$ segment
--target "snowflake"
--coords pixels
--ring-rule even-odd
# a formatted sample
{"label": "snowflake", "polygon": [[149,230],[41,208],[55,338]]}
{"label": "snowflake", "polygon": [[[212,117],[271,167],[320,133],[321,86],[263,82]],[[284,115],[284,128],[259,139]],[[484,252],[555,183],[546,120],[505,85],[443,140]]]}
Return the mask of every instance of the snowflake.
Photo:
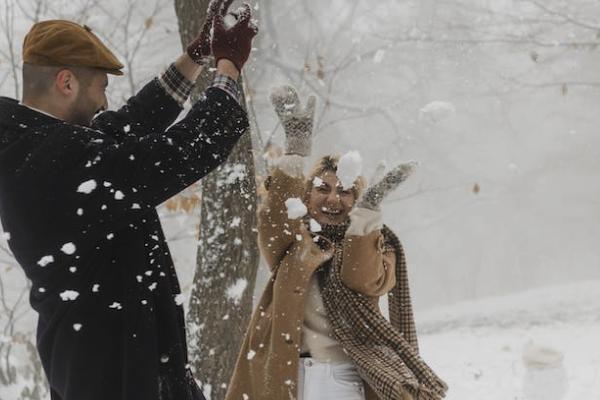
{"label": "snowflake", "polygon": [[80,184],[77,190],[77,192],[83,193],[85,194],[89,194],[94,190],[96,189],[97,185],[96,181],[94,179],[90,179],[90,180],[84,182]]}
{"label": "snowflake", "polygon": [[76,291],[72,290],[65,290],[59,294],[62,300],[65,301],[72,301],[76,300],[79,295],[80,294]]}
{"label": "snowflake", "polygon": [[69,255],[70,255],[74,254],[76,250],[76,246],[71,242],[65,244],[61,247],[61,251],[66,254]]}
{"label": "snowflake", "polygon": [[54,262],[54,257],[50,255],[46,255],[48,256],[43,256],[37,263],[39,266],[44,267],[53,262]]}

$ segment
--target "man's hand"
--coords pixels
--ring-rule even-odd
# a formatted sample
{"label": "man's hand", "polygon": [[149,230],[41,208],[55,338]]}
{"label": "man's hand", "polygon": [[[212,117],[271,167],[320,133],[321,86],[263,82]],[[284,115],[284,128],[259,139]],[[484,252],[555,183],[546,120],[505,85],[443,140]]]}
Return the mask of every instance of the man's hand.
{"label": "man's hand", "polygon": [[213,29],[212,52],[217,62],[221,59],[226,59],[231,61],[239,71],[241,71],[250,54],[253,37],[258,33],[258,29],[251,21],[252,14],[249,4],[244,3],[239,13],[233,15],[237,17],[236,23],[232,27],[227,28],[224,21],[224,14],[220,13],[215,16],[213,20]]}
{"label": "man's hand", "polygon": [[417,163],[413,161],[404,164],[400,164],[390,171],[378,182],[368,187],[360,201],[359,201],[356,206],[373,210],[378,210],[381,203],[385,197],[393,191],[412,174],[417,164]]}
{"label": "man's hand", "polygon": [[233,0],[211,0],[208,7],[206,17],[203,25],[199,34],[187,47],[186,51],[187,53],[193,61],[200,65],[206,64],[208,58],[212,55],[211,48],[211,30],[214,18],[218,15],[226,15],[227,11]]}
{"label": "man's hand", "polygon": [[305,109],[301,104],[296,90],[290,86],[282,86],[271,91],[271,101],[280,120],[283,126],[286,138],[286,154],[294,154],[306,157],[311,154],[313,124],[316,100],[315,96],[309,96]]}

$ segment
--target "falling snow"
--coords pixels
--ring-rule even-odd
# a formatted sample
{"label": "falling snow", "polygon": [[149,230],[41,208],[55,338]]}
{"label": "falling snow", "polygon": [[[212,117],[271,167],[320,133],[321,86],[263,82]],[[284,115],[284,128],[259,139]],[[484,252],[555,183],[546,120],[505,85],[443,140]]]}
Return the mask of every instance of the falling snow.
{"label": "falling snow", "polygon": [[311,218],[309,222],[310,231],[314,233],[321,232],[322,228],[320,224],[315,220]]}
{"label": "falling snow", "polygon": [[76,291],[72,290],[65,290],[59,294],[62,300],[65,301],[73,301],[77,299],[79,295],[80,294]]}
{"label": "falling snow", "polygon": [[92,191],[96,189],[97,185],[96,181],[94,179],[90,179],[90,180],[84,182],[80,184],[77,190],[77,192],[86,194],[90,194]]}
{"label": "falling snow", "polygon": [[50,255],[46,255],[48,256],[43,256],[37,263],[39,266],[44,267],[53,262],[54,262],[54,257]]}
{"label": "falling snow", "polygon": [[75,253],[76,251],[76,246],[71,242],[65,244],[61,247],[61,251],[66,254],[69,255],[71,255]]}

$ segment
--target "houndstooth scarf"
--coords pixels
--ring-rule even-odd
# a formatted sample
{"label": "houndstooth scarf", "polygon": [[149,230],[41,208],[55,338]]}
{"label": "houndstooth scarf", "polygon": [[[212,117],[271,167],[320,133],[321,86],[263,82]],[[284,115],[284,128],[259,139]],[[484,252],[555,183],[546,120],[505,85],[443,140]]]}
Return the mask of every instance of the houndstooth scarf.
{"label": "houndstooth scarf", "polygon": [[[396,255],[396,286],[388,293],[388,300],[391,322],[387,321],[380,313],[377,305],[368,297],[349,289],[342,283],[341,276],[342,247],[337,244],[335,254],[331,261],[319,270],[319,279],[323,301],[335,337],[356,365],[360,375],[370,386],[381,400],[396,400],[405,399],[407,393],[417,400],[437,400],[445,397],[446,385],[419,356],[416,332],[413,316],[404,251],[400,242],[389,228],[384,227],[382,231],[385,239],[385,245],[394,248]],[[325,228],[322,234],[335,243],[339,243],[340,233],[346,226]]]}

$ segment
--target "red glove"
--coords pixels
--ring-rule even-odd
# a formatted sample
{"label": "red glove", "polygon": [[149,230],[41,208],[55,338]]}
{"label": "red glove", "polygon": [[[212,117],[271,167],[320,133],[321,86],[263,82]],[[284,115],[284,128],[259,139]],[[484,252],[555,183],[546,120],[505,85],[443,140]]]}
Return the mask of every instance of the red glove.
{"label": "red glove", "polygon": [[223,13],[215,16],[213,24],[213,29],[212,52],[217,62],[221,59],[227,59],[234,63],[239,72],[249,57],[253,38],[258,32],[258,28],[251,23],[251,7],[246,3],[244,3],[242,10],[239,14],[237,21],[231,28],[227,29],[225,26]]}
{"label": "red glove", "polygon": [[207,57],[211,56],[211,41],[210,32],[214,18],[218,15],[226,15],[227,11],[233,0],[211,0],[208,6],[206,17],[200,33],[187,47],[186,51],[193,61],[201,65],[205,65]]}

